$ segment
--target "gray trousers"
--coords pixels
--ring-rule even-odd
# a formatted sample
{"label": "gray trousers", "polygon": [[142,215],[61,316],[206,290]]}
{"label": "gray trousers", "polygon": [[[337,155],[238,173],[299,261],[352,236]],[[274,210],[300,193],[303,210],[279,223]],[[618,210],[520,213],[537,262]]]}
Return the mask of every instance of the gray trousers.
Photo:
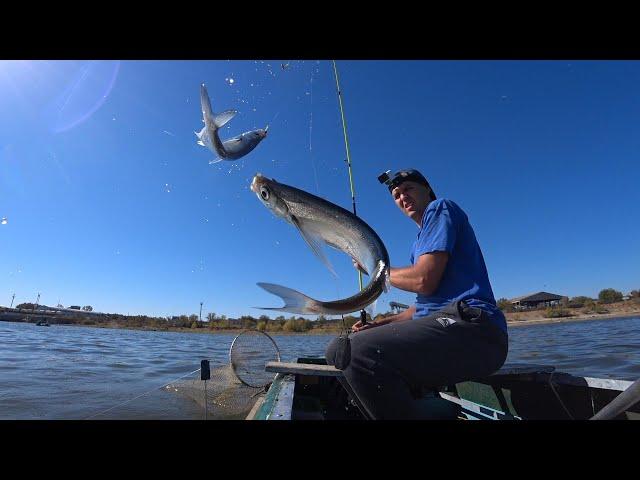
{"label": "gray trousers", "polygon": [[450,385],[475,378],[486,377],[500,368],[507,357],[508,345],[508,336],[487,318],[486,312],[460,301],[453,303],[441,310],[423,318],[400,321],[354,333],[332,340],[326,348],[326,362],[341,369],[347,382],[371,417],[375,419],[418,419],[424,416],[424,407],[417,394],[421,389]]}

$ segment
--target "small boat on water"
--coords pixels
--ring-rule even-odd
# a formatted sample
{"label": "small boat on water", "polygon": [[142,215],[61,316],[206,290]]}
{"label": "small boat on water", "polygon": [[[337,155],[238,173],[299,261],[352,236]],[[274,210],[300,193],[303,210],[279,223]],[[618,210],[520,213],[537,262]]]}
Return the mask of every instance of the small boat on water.
{"label": "small boat on water", "polygon": [[[424,408],[423,420],[562,420],[570,419],[581,420],[590,419],[596,415],[617,420],[640,420],[640,404],[637,400],[638,382],[578,376],[558,371],[552,366],[525,364],[507,364],[489,377],[442,387],[426,392],[420,400]],[[369,418],[344,378],[341,371],[329,366],[323,358],[300,358],[294,363],[269,362],[265,369],[276,374],[268,391],[257,400],[246,420],[361,420]]]}
{"label": "small boat on water", "polygon": [[38,321],[36,324],[36,326],[44,326],[49,327],[50,325],[46,319],[45,319]]}

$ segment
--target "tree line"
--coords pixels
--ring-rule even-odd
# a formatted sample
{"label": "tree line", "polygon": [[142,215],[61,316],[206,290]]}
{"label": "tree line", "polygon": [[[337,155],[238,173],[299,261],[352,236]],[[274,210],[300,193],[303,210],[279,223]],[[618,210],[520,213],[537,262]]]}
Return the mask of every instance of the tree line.
{"label": "tree line", "polygon": [[[217,331],[255,329],[268,332],[302,333],[313,331],[338,331],[344,329],[348,329],[359,320],[359,316],[348,315],[343,318],[328,318],[321,314],[315,321],[299,316],[291,316],[287,318],[281,315],[275,318],[263,315],[256,318],[250,315],[244,315],[237,318],[233,318],[211,312],[206,315],[206,320],[201,320],[197,314],[161,317],[144,315],[103,314],[83,315],[82,310],[72,313],[58,314],[47,316],[49,323],[56,324],[72,324],[92,326],[101,326],[158,330],[182,330],[187,329],[208,331]],[[43,315],[36,314],[32,318],[26,317],[26,321],[34,323]],[[16,307],[29,310],[33,309],[33,304],[21,304]],[[391,315],[391,311],[383,314],[376,315],[375,319]]]}
{"label": "tree line", "polygon": [[[359,320],[359,316],[348,315],[343,318],[328,318],[322,314],[315,321],[299,316],[286,317],[281,315],[273,319],[266,315],[255,317],[249,315],[233,318],[211,312],[206,315],[206,321],[201,321],[197,314],[161,317],[142,315],[104,314],[82,315],[92,310],[86,307],[71,314],[48,316],[49,323],[66,324],[73,324],[163,330],[201,329],[215,331],[254,329],[270,332],[290,332],[295,333],[350,330],[351,326]],[[622,301],[624,296],[621,292],[612,288],[600,290],[597,300],[583,295],[564,299],[559,306],[546,308],[545,316],[552,317],[572,316],[570,309],[582,309],[582,313],[610,313],[604,305]],[[505,313],[517,311],[507,298],[500,298],[496,305]],[[640,290],[632,290],[629,295],[630,300],[640,304]],[[37,305],[30,303],[23,303],[15,307],[32,311]],[[374,321],[391,315],[392,312],[386,312],[375,316]],[[38,317],[26,319],[35,323]]]}

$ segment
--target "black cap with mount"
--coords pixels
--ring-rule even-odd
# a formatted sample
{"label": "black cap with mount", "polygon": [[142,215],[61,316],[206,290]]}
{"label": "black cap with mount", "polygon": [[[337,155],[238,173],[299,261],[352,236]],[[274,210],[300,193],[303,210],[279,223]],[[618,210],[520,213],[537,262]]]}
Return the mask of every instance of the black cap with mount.
{"label": "black cap with mount", "polygon": [[387,185],[390,192],[404,181],[413,181],[427,187],[431,193],[431,200],[436,200],[436,195],[426,178],[418,171],[414,169],[408,169],[406,170],[401,170],[390,176],[391,171],[389,170],[378,176],[379,182]]}

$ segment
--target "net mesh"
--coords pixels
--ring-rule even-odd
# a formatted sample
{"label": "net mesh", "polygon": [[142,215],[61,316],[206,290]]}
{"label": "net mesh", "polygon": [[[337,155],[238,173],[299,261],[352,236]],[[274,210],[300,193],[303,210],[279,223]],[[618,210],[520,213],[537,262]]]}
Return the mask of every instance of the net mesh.
{"label": "net mesh", "polygon": [[254,405],[265,393],[265,387],[251,387],[240,382],[234,373],[231,364],[211,368],[211,378],[206,383],[199,378],[178,381],[163,387],[167,390],[194,401],[203,409],[203,417],[209,419],[232,420],[246,418]]}
{"label": "net mesh", "polygon": [[210,380],[205,382],[198,378],[176,381],[165,386],[164,389],[195,401],[203,410],[203,418],[210,419],[245,419],[259,399],[265,395],[269,384],[273,381],[275,374],[265,371],[266,363],[272,361],[280,361],[280,355],[277,346],[270,336],[262,332],[249,330],[241,333],[233,341],[229,352],[230,363],[224,365],[212,366]]}

